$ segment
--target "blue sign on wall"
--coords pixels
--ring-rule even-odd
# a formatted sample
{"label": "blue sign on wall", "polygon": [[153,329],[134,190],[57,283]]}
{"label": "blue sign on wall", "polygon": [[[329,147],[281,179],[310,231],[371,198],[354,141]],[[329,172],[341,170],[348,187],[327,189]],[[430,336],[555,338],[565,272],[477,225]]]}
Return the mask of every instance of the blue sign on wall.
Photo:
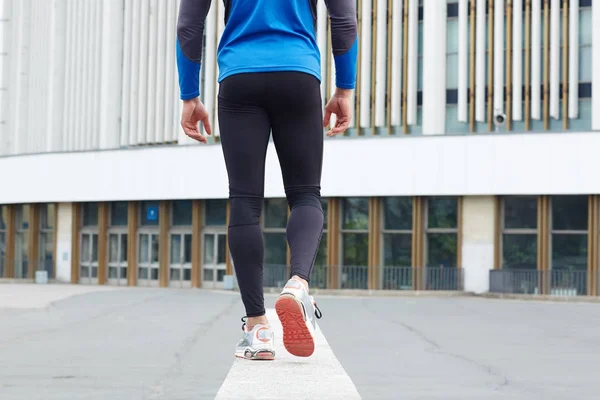
{"label": "blue sign on wall", "polygon": [[158,217],[158,207],[154,206],[152,206],[147,208],[147,213],[146,217],[148,221],[157,221]]}

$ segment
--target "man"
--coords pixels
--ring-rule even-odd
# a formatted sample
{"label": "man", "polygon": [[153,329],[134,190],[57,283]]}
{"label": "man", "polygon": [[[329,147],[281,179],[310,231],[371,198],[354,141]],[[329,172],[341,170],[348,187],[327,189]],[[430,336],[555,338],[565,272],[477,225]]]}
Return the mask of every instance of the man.
{"label": "man", "polygon": [[[351,118],[350,98],[355,85],[358,41],[355,0],[325,0],[331,22],[332,44],[336,73],[336,90],[323,111],[320,90],[320,55],[316,40],[317,0],[225,0],[225,28],[218,47],[219,80],[218,110],[222,147],[229,179],[230,220],[228,228],[228,241],[246,314],[242,321],[243,336],[236,348],[236,356],[249,359],[274,359],[273,334],[265,314],[262,278],[264,246],[259,220],[263,204],[265,157],[271,132],[280,163],[287,200],[291,211],[286,232],[291,254],[291,275],[276,303],[276,311],[282,324],[284,346],[293,356],[308,357],[314,353],[315,316],[320,318],[320,312],[309,293],[309,279],[320,242],[324,223],[320,189],[323,149],[323,127],[329,125],[331,115],[336,114],[336,125],[326,133],[331,137],[345,131]],[[181,0],[177,29],[177,60],[181,98],[184,102],[181,123],[186,135],[204,144],[207,140],[198,127],[200,120],[207,134],[212,134],[209,116],[199,97],[199,73],[201,66],[205,22],[212,0]]]}

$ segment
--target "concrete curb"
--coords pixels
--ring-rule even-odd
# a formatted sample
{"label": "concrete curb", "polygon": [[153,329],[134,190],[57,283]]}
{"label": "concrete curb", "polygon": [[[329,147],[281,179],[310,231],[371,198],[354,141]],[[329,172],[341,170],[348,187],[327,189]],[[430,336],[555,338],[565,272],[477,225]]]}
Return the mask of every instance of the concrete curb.
{"label": "concrete curb", "polygon": [[496,293],[483,293],[481,294],[475,294],[476,297],[491,299],[514,300],[533,301],[556,302],[585,303],[600,303],[600,297],[584,296],[563,296],[541,295],[516,294]]}

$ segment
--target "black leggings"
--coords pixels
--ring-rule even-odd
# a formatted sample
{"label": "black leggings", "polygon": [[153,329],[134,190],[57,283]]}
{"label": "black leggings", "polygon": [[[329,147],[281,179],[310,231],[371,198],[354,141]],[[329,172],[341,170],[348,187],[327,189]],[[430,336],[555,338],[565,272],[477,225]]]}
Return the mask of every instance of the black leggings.
{"label": "black leggings", "polygon": [[266,152],[271,132],[280,163],[287,201],[291,211],[287,225],[286,234],[291,253],[291,276],[296,275],[308,281],[311,273],[323,230],[324,217],[321,205],[320,185],[323,153],[322,107],[319,81],[311,75],[297,72],[271,72],[232,75],[222,81],[219,90],[218,114],[222,146],[229,180],[230,218],[228,228],[228,241],[244,306],[248,317],[265,315],[263,291],[263,268],[264,248],[262,231],[259,224],[264,198],[264,182]]}

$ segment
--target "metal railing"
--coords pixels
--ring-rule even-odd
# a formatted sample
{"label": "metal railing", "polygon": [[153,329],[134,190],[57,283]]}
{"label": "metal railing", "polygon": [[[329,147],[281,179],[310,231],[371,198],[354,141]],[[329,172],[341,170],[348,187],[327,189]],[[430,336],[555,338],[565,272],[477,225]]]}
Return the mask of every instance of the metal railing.
{"label": "metal railing", "polygon": [[[379,270],[379,282],[374,282],[374,289],[391,290],[417,290],[440,291],[463,291],[463,271],[457,268],[449,267],[430,267],[416,268],[401,266],[382,266]],[[365,290],[369,288],[369,268],[365,266],[336,266],[316,265],[311,274],[311,287],[317,288],[354,289],[361,289]],[[263,266],[263,281],[264,287],[273,288],[282,288],[289,277],[290,271],[289,266],[283,265],[270,265]]]}
{"label": "metal railing", "polygon": [[543,294],[559,296],[580,296],[587,295],[587,290],[588,272],[585,270],[577,270],[559,269],[546,271],[534,270],[522,270],[503,269],[490,271],[490,292],[497,293],[528,294],[532,294],[536,295]]}

